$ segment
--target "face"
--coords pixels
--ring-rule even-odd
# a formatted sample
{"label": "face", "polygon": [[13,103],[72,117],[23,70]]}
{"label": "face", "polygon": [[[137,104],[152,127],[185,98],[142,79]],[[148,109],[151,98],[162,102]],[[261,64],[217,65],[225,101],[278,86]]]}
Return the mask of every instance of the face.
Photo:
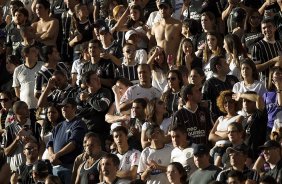
{"label": "face", "polygon": [[230,71],[229,65],[226,60],[227,59],[222,59],[224,58],[220,59],[220,67],[222,74],[223,74],[227,75]]}
{"label": "face", "polygon": [[57,49],[56,47],[53,47],[52,55],[51,58],[56,61],[60,61],[61,59],[60,54]]}
{"label": "face", "polygon": [[130,9],[130,15],[131,19],[135,21],[139,20],[140,16],[140,11],[136,9]]}
{"label": "face", "polygon": [[224,99],[224,103],[223,101],[224,105],[223,103],[225,111],[230,113],[234,113],[235,111],[235,100],[233,100],[231,96],[226,96]]}
{"label": "face", "polygon": [[242,64],[241,67],[241,74],[244,79],[247,78],[248,78],[252,77],[253,73],[252,68],[247,64]]}
{"label": "face", "polygon": [[183,43],[182,48],[183,52],[186,54],[192,54],[193,50],[193,46],[192,43],[191,43],[187,41]]}
{"label": "face", "polygon": [[123,49],[124,56],[128,59],[134,59],[135,58],[136,50],[135,46],[133,45],[126,45]]}
{"label": "face", "polygon": [[205,16],[201,16],[201,24],[203,29],[206,30],[211,30],[212,28],[212,23],[211,19],[207,16],[203,15]]}
{"label": "face", "polygon": [[249,22],[252,27],[258,27],[260,24],[261,20],[261,16],[258,12],[254,12],[250,17]]}
{"label": "face", "polygon": [[79,19],[86,18],[87,18],[89,14],[88,9],[86,5],[82,5],[78,11],[77,14],[78,12],[78,17]]}
{"label": "face", "polygon": [[86,84],[87,86],[93,88],[93,89],[97,89],[97,90],[101,87],[100,78],[95,74],[94,74],[90,76],[90,82]]}
{"label": "face", "polygon": [[194,155],[194,161],[195,165],[199,168],[204,168],[209,161],[209,155],[205,154],[200,154],[198,155]]}
{"label": "face", "polygon": [[26,58],[27,56],[30,60],[37,61],[38,59],[38,51],[36,47],[31,47],[29,51],[30,52],[26,54]]}
{"label": "face", "polygon": [[174,89],[180,88],[179,82],[180,83],[179,79],[176,73],[170,72],[168,75],[167,79],[169,87],[169,88]]}
{"label": "face", "polygon": [[162,4],[163,5],[159,5],[159,11],[161,15],[162,18],[167,18],[171,16],[171,12],[170,14],[171,8],[170,9],[169,5],[166,5]]}
{"label": "face", "polygon": [[65,88],[67,84],[67,80],[66,76],[59,74],[58,74],[54,76],[56,83],[56,87],[60,89],[61,89]]}
{"label": "face", "polygon": [[262,32],[265,38],[269,39],[270,41],[270,39],[274,39],[276,29],[274,25],[271,23],[263,23],[262,25],[261,23]]}
{"label": "face", "polygon": [[[156,63],[157,64],[160,66],[162,65],[165,59],[164,60],[164,56],[163,52],[159,52],[159,53],[154,59],[154,60]],[[158,49],[157,47],[156,49]]]}
{"label": "face", "polygon": [[199,103],[201,102],[202,98],[202,94],[200,90],[199,91],[199,87],[198,89],[195,85],[192,90],[192,92],[193,96],[192,94],[193,98],[192,96],[194,102]]}
{"label": "face", "polygon": [[46,14],[47,12],[48,14],[48,10],[44,8],[45,7],[41,4],[36,4],[36,13],[39,18]]}
{"label": "face", "polygon": [[165,104],[162,100],[158,100],[155,105],[156,105],[156,113],[159,114],[164,114],[168,111],[166,111],[166,105]]}
{"label": "face", "polygon": [[159,128],[155,128],[151,136],[151,139],[154,140],[162,141],[163,139],[163,131]]}
{"label": "face", "polygon": [[213,35],[207,35],[207,40],[208,48],[211,50],[216,50],[217,46],[217,38]]}
{"label": "face", "polygon": [[233,151],[229,153],[230,161],[231,166],[235,166],[242,165],[242,163],[245,163],[246,159],[246,155],[245,155],[241,152],[237,152]]}
{"label": "face", "polygon": [[239,142],[242,138],[242,133],[241,133],[234,127],[230,126],[229,125],[227,129],[228,133],[228,137],[230,142],[235,143]]}
{"label": "face", "polygon": [[0,102],[1,106],[5,109],[8,109],[12,107],[12,100],[8,98],[8,96],[2,93],[0,93]]}
{"label": "face", "polygon": [[19,108],[17,113],[16,114],[17,119],[21,120],[22,122],[26,122],[29,117],[29,110],[27,105],[25,104],[20,108]]}
{"label": "face", "polygon": [[74,117],[75,116],[76,108],[74,107],[70,104],[66,104],[66,105],[62,107],[62,114],[65,119],[70,119]]}
{"label": "face", "polygon": [[15,24],[19,25],[23,25],[27,19],[22,13],[18,12],[16,12],[14,16],[14,20]]}
{"label": "face", "polygon": [[59,113],[57,109],[54,107],[49,107],[47,110],[47,117],[50,122],[56,122],[57,121],[59,117]]}
{"label": "face", "polygon": [[202,85],[204,77],[199,75],[199,74],[196,70],[192,70],[190,73],[188,80],[189,80],[189,83],[194,84],[197,86]]}
{"label": "face", "polygon": [[99,48],[98,44],[89,43],[88,48],[88,50],[90,57],[96,57],[100,56],[101,50],[101,48]]}
{"label": "face", "polygon": [[101,161],[101,169],[104,176],[109,176],[112,172],[113,174],[113,171],[117,170],[117,168],[114,164],[112,160],[113,159],[103,158]]}
{"label": "face", "polygon": [[246,99],[243,99],[243,109],[248,113],[253,113],[255,111],[256,107],[256,102],[251,101]]}
{"label": "face", "polygon": [[273,73],[272,78],[273,82],[280,81],[282,80],[282,70],[280,71],[281,70],[277,70]]}
{"label": "face", "polygon": [[176,167],[172,165],[169,165],[167,168],[167,173],[166,171],[167,177],[170,183],[176,183],[180,182],[181,175],[180,174]]}
{"label": "face", "polygon": [[116,85],[118,89],[119,95],[121,96],[125,93],[128,88],[128,87],[123,84],[122,83],[118,81],[116,84]]}
{"label": "face", "polygon": [[113,138],[115,143],[118,147],[123,145],[127,143],[127,135],[125,134],[123,133],[125,132],[119,131],[115,132],[113,132]]}
{"label": "face", "polygon": [[34,143],[27,143],[24,147],[24,152],[23,152],[26,157],[30,159],[32,158],[36,158],[38,155],[38,146]]}
{"label": "face", "polygon": [[85,145],[85,152],[90,155],[95,155],[93,154],[97,153],[97,150],[99,147],[97,143],[97,141],[94,137],[90,137],[86,140]]}
{"label": "face", "polygon": [[99,34],[100,39],[102,42],[111,43],[112,39],[112,37],[110,33],[105,31],[100,31]]}
{"label": "face", "polygon": [[181,146],[185,144],[186,142],[187,144],[187,135],[186,135],[180,131],[176,130],[177,131],[171,131],[171,137],[174,148],[175,147]]}
{"label": "face", "polygon": [[278,158],[279,158],[280,153],[280,149],[278,148],[273,147],[271,148],[265,148],[263,151],[263,155],[266,161],[266,162],[273,163],[273,160],[277,159]]}
{"label": "face", "polygon": [[151,72],[148,67],[143,66],[139,66],[137,70],[138,74],[138,79],[139,77],[140,84],[149,83],[151,80]]}
{"label": "face", "polygon": [[144,110],[144,109],[140,103],[133,103],[132,106],[132,113],[133,117],[143,117],[145,113]]}

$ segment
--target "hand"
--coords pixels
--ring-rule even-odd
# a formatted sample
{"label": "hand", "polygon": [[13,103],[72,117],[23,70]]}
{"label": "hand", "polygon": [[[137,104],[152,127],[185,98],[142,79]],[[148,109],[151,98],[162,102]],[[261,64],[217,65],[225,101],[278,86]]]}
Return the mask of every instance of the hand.
{"label": "hand", "polygon": [[105,52],[101,53],[100,52],[100,57],[106,59],[110,59],[110,54]]}
{"label": "hand", "polygon": [[162,53],[164,49],[158,46],[157,46],[155,50],[153,55],[155,56],[153,57],[156,57]]}
{"label": "hand", "polygon": [[122,115],[121,117],[121,121],[129,121],[130,120],[130,116],[128,115]]}
{"label": "hand", "polygon": [[50,90],[54,89],[56,85],[56,81],[55,77],[51,77],[48,81],[46,88],[48,88]]}
{"label": "hand", "polygon": [[79,34],[75,36],[75,41],[77,42],[81,41],[83,37],[82,34],[78,33]]}
{"label": "hand", "polygon": [[236,101],[239,101],[241,97],[241,93],[236,93],[232,95],[232,99]]}
{"label": "hand", "polygon": [[149,164],[150,168],[153,169],[158,169],[159,165],[153,160],[151,160]]}
{"label": "hand", "polygon": [[83,93],[80,93],[80,100],[82,101],[86,101],[89,97],[89,93],[85,92],[81,92]]}
{"label": "hand", "polygon": [[119,90],[117,86],[118,85],[114,85],[112,88],[112,92],[113,90],[114,94],[118,94],[118,90]]}
{"label": "hand", "polygon": [[204,41],[198,48],[198,50],[204,50],[206,43]]}

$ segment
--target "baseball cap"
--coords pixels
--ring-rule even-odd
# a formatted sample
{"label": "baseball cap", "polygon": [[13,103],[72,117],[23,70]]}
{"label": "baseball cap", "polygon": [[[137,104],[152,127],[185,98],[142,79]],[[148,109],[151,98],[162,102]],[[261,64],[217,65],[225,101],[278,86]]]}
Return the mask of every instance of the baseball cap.
{"label": "baseball cap", "polygon": [[195,155],[208,154],[209,152],[209,150],[206,145],[202,144],[196,144],[193,148],[193,154]]}
{"label": "baseball cap", "polygon": [[281,146],[278,142],[273,140],[270,140],[266,142],[265,141],[264,145],[263,145],[258,148],[261,148],[262,150],[268,148],[281,148]]}
{"label": "baseball cap", "polygon": [[48,173],[49,172],[47,164],[43,161],[42,160],[38,160],[38,162],[37,163],[33,165],[32,170],[33,171],[37,173]]}
{"label": "baseball cap", "polygon": [[131,36],[138,33],[136,32],[138,31],[132,30],[130,30],[126,32],[125,36],[125,40],[128,40],[130,37]]}
{"label": "baseball cap", "polygon": [[63,100],[62,103],[58,104],[60,106],[64,106],[68,104],[70,104],[74,106],[77,106],[77,104],[74,98],[67,98]]}
{"label": "baseball cap", "polygon": [[167,5],[171,7],[172,8],[171,0],[160,0],[159,6],[160,5]]}
{"label": "baseball cap", "polygon": [[230,154],[232,152],[242,152],[244,154],[248,154],[248,148],[245,144],[241,144],[236,146],[230,147],[228,147],[226,151],[227,154]]}

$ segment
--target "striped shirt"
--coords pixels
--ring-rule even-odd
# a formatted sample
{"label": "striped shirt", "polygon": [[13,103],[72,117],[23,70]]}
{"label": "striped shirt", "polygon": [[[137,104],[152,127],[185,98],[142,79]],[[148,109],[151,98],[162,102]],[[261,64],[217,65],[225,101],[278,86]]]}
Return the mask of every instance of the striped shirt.
{"label": "striped shirt", "polygon": [[53,91],[52,92],[47,98],[47,101],[50,102],[57,104],[62,102],[64,99],[69,98],[76,98],[78,93],[78,89],[74,87],[72,87],[69,83],[68,86],[64,89],[63,90],[57,89]]}
{"label": "striped shirt", "polygon": [[139,82],[137,68],[138,68],[138,64],[134,65],[126,65],[122,64],[120,67],[116,68],[116,75],[117,77],[121,77],[129,79],[133,84],[137,84]]}
{"label": "striped shirt", "polygon": [[[254,170],[248,169],[250,168],[245,167],[242,173],[243,173],[243,176],[245,180],[251,180],[256,182],[257,184],[259,180],[259,176],[260,177],[258,172]],[[224,183],[227,181],[228,177],[228,173],[233,170],[232,168],[228,168],[228,169],[221,171],[218,175],[216,180],[219,181],[220,181]]]}

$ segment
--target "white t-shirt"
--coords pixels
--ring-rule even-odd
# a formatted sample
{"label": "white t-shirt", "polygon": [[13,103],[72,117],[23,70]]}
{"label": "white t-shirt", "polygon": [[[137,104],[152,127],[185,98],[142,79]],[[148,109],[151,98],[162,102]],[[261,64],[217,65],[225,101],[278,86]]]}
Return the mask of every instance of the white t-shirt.
{"label": "white t-shirt", "polygon": [[174,148],[171,153],[171,162],[177,162],[181,163],[187,172],[187,175],[190,176],[197,168],[195,164],[194,165],[193,154],[193,143],[191,146],[182,150],[177,147]]}
{"label": "white t-shirt", "polygon": [[[172,121],[172,120],[171,116],[170,118],[165,118],[162,122],[160,126],[160,129],[164,131],[165,134],[169,133],[168,132],[169,127]],[[142,131],[146,131],[146,130],[150,124],[149,122],[145,122],[142,126]]]}
{"label": "white t-shirt", "polygon": [[[170,146],[166,145],[161,149],[153,149],[149,147],[147,147],[143,150],[141,154],[139,163],[137,173],[143,173],[146,169],[151,160],[155,161],[159,165],[164,166],[168,166],[170,162],[172,148]],[[159,170],[152,170],[152,171],[148,179],[147,180],[147,184],[169,184],[169,182],[167,178],[166,173],[164,173]]]}
{"label": "white t-shirt", "polygon": [[137,51],[136,49],[135,61],[139,64],[146,64],[147,62],[148,57],[147,52],[143,49],[138,49]]}
{"label": "white t-shirt", "polygon": [[267,92],[267,91],[263,82],[255,80],[253,84],[249,86],[245,86],[244,83],[244,81],[241,81],[234,84],[232,91],[235,93],[243,93],[247,91],[255,91],[258,95],[263,96],[264,93]]}
{"label": "white t-shirt", "polygon": [[129,87],[125,93],[122,97],[120,101],[120,103],[124,103],[124,102],[133,100],[139,98],[148,98],[146,99],[150,100],[154,98],[160,98],[161,94],[161,92],[157,89],[153,87],[149,88],[143,88],[138,84],[135,85],[130,87]]}
{"label": "white t-shirt", "polygon": [[34,97],[35,83],[36,74],[41,68],[44,62],[38,61],[36,65],[32,68],[29,68],[24,65],[26,64],[19,65],[19,66],[15,68],[13,76],[13,83],[12,87],[20,87],[20,100],[25,102],[26,103],[27,103],[29,109],[34,109],[38,106],[37,105],[38,100]]}

